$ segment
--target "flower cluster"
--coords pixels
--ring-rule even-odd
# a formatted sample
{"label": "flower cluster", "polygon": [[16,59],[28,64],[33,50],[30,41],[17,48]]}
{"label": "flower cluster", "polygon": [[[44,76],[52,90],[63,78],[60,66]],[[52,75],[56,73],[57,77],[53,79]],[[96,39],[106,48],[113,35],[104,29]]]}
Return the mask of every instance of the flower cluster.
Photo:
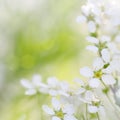
{"label": "flower cluster", "polygon": [[40,75],[34,75],[31,81],[24,79],[21,80],[21,83],[24,87],[26,89],[25,94],[28,95],[33,95],[41,93],[50,95],[51,97],[52,95],[52,108],[48,107],[47,105],[43,105],[43,109],[47,114],[51,115],[52,119],[53,120],[77,120],[76,114],[77,116],[79,110],[81,106],[85,105],[87,106],[86,110],[87,108],[88,113],[92,114],[96,114],[100,110],[102,106],[101,102],[97,96],[94,92],[94,90],[96,87],[97,86],[92,86],[92,81],[89,81],[89,83],[87,83],[82,80],[78,79],[78,78],[74,80],[76,86],[68,84],[67,82],[62,81],[58,81],[57,78],[53,77],[48,78],[47,82],[45,83],[42,82],[42,79]]}
{"label": "flower cluster", "polygon": [[92,44],[86,47],[89,50],[94,52],[98,54],[93,63],[92,69],[88,67],[85,67],[80,70],[80,73],[84,76],[88,77],[92,82],[92,85],[95,86],[99,84],[99,80],[106,88],[108,85],[108,89],[110,85],[113,92],[117,91],[115,89],[116,86],[119,86],[120,60],[120,48],[119,50],[120,36],[119,30],[120,24],[120,16],[117,14],[120,9],[118,5],[119,3],[119,1],[110,2],[108,1],[100,0],[94,1],[96,0],[88,0],[87,4],[84,6],[82,6],[82,15],[77,17],[77,21],[80,22],[86,22],[88,26],[89,36],[86,37],[86,40]]}
{"label": "flower cluster", "polygon": [[[86,47],[87,50],[94,52],[96,56],[91,67],[87,66],[80,69],[80,74],[88,80],[82,80],[78,78],[74,80],[74,84],[72,85],[67,82],[63,81],[59,81],[57,78],[53,77],[48,78],[46,83],[41,81],[42,77],[38,75],[34,75],[32,81],[26,80],[22,78],[21,83],[25,88],[26,90],[25,95],[34,95],[38,93],[49,94],[52,98],[52,108],[47,105],[43,105],[43,110],[49,115],[50,115],[52,120],[85,120],[100,119],[99,113],[103,110],[104,104],[104,100],[100,99],[101,96],[99,92],[106,96],[112,105],[114,104],[115,109],[117,105],[120,106],[120,90],[119,86],[120,72],[120,51],[119,47],[120,41],[120,31],[119,33],[120,25],[120,15],[116,14],[120,11],[119,5],[119,1],[109,2],[111,1],[97,0],[88,0],[86,4],[81,7],[82,15],[77,17],[77,22],[82,23],[86,23],[88,27],[88,31],[89,35],[85,39],[91,44]],[[112,94],[112,100],[110,99],[109,94]],[[112,102],[113,98],[114,99],[113,104]]]}

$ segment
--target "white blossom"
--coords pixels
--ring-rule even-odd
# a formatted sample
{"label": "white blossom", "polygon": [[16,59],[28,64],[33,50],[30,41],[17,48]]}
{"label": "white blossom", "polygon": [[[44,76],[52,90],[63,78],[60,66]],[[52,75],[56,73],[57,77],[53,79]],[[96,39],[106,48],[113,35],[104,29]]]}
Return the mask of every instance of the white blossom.
{"label": "white blossom", "polygon": [[118,35],[115,37],[115,41],[119,43],[120,43],[120,35]]}
{"label": "white blossom", "polygon": [[96,78],[93,78],[89,80],[89,86],[92,88],[98,88],[100,85],[100,80]]}
{"label": "white blossom", "polygon": [[[119,81],[120,77],[120,50],[119,46],[120,42],[120,35],[119,31],[120,23],[120,19],[119,21],[120,15],[118,14],[120,11],[119,5],[117,1],[117,0],[109,2],[109,0],[88,0],[86,4],[82,6],[81,10],[82,14],[82,15],[78,16],[76,20],[79,23],[86,23],[88,28],[89,35],[85,39],[91,44],[86,47],[86,49],[95,53],[96,53],[97,57],[94,58],[93,63],[91,67],[86,66],[80,69],[80,74],[87,78],[82,80],[78,78],[74,79],[75,84],[69,84],[68,82],[60,81],[55,77],[49,77],[46,84],[42,82],[41,77],[42,76],[37,75],[33,76],[32,82],[23,78],[21,81],[22,86],[26,89],[25,94],[28,95],[33,95],[37,93],[38,92],[44,93],[48,93],[52,98],[52,106],[50,107],[47,105],[43,105],[43,110],[49,115],[50,115],[52,120],[76,120],[78,119],[74,116],[81,107],[80,105],[86,104],[87,106],[87,112],[91,114],[95,114],[99,112],[100,111],[102,107],[101,105],[101,101],[98,97],[97,92],[101,98],[101,96],[98,92],[98,90],[103,91],[102,87],[99,86],[103,85],[107,90],[114,93],[110,96],[115,98],[115,100],[116,104],[120,106],[120,91],[118,87],[120,83]],[[84,115],[84,110],[79,114]]]}
{"label": "white blossom", "polygon": [[89,21],[88,24],[88,28],[89,32],[94,33],[96,32],[96,25],[94,21]]}
{"label": "white blossom", "polygon": [[104,65],[104,63],[102,59],[103,58],[98,57],[96,58],[95,59],[93,63],[93,68],[96,70],[102,69]]}
{"label": "white blossom", "polygon": [[47,114],[52,116],[52,120],[69,120],[67,119],[72,120],[77,120],[74,115],[75,111],[73,105],[69,104],[65,104],[65,105],[60,103],[60,101],[58,99],[54,98],[52,98],[52,106],[53,108],[48,107],[47,105],[43,105],[42,109],[43,107],[43,109]]}
{"label": "white blossom", "polygon": [[94,74],[92,70],[93,69],[91,69],[88,67],[84,67],[80,69],[80,74],[86,77],[92,77]]}
{"label": "white blossom", "polygon": [[86,49],[95,53],[99,52],[98,51],[98,48],[97,47],[92,45],[88,45],[86,48]]}
{"label": "white blossom", "polygon": [[26,89],[25,94],[28,95],[32,95],[36,94],[36,93],[41,91],[42,88],[46,88],[47,87],[43,82],[42,84],[41,77],[40,75],[34,75],[32,79],[32,81],[26,80],[27,79],[22,79],[21,82],[22,86]]}
{"label": "white blossom", "polygon": [[102,81],[107,85],[112,85],[116,83],[116,81],[113,77],[112,75],[103,75],[102,77]]}
{"label": "white blossom", "polygon": [[103,60],[107,63],[110,62],[110,51],[109,53],[108,49],[103,49],[101,52]]}
{"label": "white blossom", "polygon": [[99,42],[99,40],[98,39],[94,37],[88,36],[86,39],[87,41],[93,43],[98,44]]}
{"label": "white blossom", "polygon": [[91,105],[88,106],[88,111],[91,113],[97,113],[98,111],[98,107]]}

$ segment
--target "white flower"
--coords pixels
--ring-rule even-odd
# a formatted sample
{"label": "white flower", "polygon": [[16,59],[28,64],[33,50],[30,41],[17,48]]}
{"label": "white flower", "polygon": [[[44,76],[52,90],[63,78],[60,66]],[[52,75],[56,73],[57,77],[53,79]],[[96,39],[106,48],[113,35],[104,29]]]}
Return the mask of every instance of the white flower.
{"label": "white flower", "polygon": [[108,49],[103,49],[101,52],[103,60],[107,63],[111,62],[110,61],[110,57],[111,59],[110,55],[110,51],[109,53]]}
{"label": "white flower", "polygon": [[120,35],[119,35],[115,37],[115,41],[119,43],[120,43]]}
{"label": "white flower", "polygon": [[47,105],[43,105],[42,107],[45,112],[49,115],[54,115],[56,113],[52,110],[54,109],[49,108]]}
{"label": "white flower", "polygon": [[90,33],[95,33],[96,31],[96,25],[94,21],[89,21],[88,24],[88,29]]}
{"label": "white flower", "polygon": [[86,39],[87,41],[93,43],[98,44],[99,42],[99,40],[98,39],[94,37],[88,36]]}
{"label": "white flower", "polygon": [[89,45],[85,48],[88,50],[92,52],[97,53],[98,51],[98,47],[91,45]]}
{"label": "white flower", "polygon": [[100,80],[96,78],[93,78],[88,81],[90,87],[93,88],[98,88],[100,84]]}
{"label": "white flower", "polygon": [[120,60],[118,59],[116,59],[112,58],[114,59],[110,62],[110,66],[111,70],[110,68],[111,72],[110,70],[111,73],[115,71],[120,72]]}
{"label": "white flower", "polygon": [[55,77],[49,77],[47,81],[48,85],[47,83],[48,89],[48,93],[52,96],[58,96],[59,95],[68,96],[67,92],[69,88],[69,84],[67,82],[61,81],[62,82],[58,81],[59,80]]}
{"label": "white flower", "polygon": [[61,107],[60,103],[61,102],[56,99],[56,98],[52,98],[52,105],[56,111],[59,111]]}
{"label": "white flower", "polygon": [[99,16],[101,14],[101,10],[98,6],[94,6],[91,11],[95,16]]}
{"label": "white flower", "polygon": [[59,93],[60,87],[60,83],[56,77],[49,77],[47,80],[48,85],[47,83],[48,89],[48,93],[52,96],[57,96]]}
{"label": "white flower", "polygon": [[96,70],[102,69],[104,65],[104,63],[102,59],[103,58],[98,57],[96,58],[95,59],[93,63],[93,68]]}
{"label": "white flower", "polygon": [[112,85],[116,83],[116,81],[113,77],[112,75],[103,75],[102,77],[102,81],[107,85]]}
{"label": "white flower", "polygon": [[55,77],[49,77],[47,80],[47,82],[49,86],[54,88],[55,87],[59,85],[59,82],[57,78]]}
{"label": "white flower", "polygon": [[65,115],[64,118],[64,120],[78,120],[72,115]]}
{"label": "white flower", "polygon": [[100,38],[101,42],[110,42],[111,40],[110,36],[105,35],[101,36],[101,40]]}
{"label": "white flower", "polygon": [[[96,82],[96,83],[93,84],[92,86],[91,83],[92,81],[88,81],[88,83],[85,84],[84,86],[82,86],[82,88],[79,89],[76,91],[77,93],[76,94],[79,95],[79,99],[81,102],[83,102],[83,103],[89,103],[90,104],[92,103],[92,101],[95,101],[95,95],[93,91],[93,89],[91,89],[91,88],[96,88],[98,85],[99,82],[98,81],[93,81]],[[95,80],[95,79],[94,79]],[[98,82],[98,83],[97,82]],[[90,85],[91,85],[91,86]],[[97,86],[96,85],[97,85]],[[91,87],[91,88],[90,87]]]}
{"label": "white flower", "polygon": [[93,78],[94,77],[95,78],[96,77],[100,78],[98,77],[101,77],[102,73],[102,71],[101,71],[104,65],[103,60],[101,58],[97,57],[94,61],[93,65],[93,69],[92,69],[88,67],[84,67],[80,69],[80,74],[84,76],[89,78]]}
{"label": "white flower", "polygon": [[120,89],[118,89],[115,94],[117,98],[119,98],[120,100]]}
{"label": "white flower", "polygon": [[77,77],[74,81],[81,86],[85,86],[85,85],[84,81],[78,78]]}
{"label": "white flower", "polygon": [[89,103],[93,100],[94,96],[94,93],[92,91],[88,90],[85,92],[85,98],[84,98],[87,103]]}
{"label": "white flower", "polygon": [[[92,69],[88,67],[84,67],[81,69],[80,70],[81,75],[82,75],[86,77],[90,78],[90,80],[88,82],[90,86],[90,87],[95,88],[95,84],[97,86],[99,86],[100,83],[98,82],[101,78],[103,82],[107,85],[112,85],[116,83],[116,81],[111,74],[111,71],[113,71],[113,69],[110,65],[109,67],[108,61],[110,61],[110,58],[108,54],[108,57],[104,56],[105,55],[106,55],[107,52],[106,51],[103,56],[103,53],[102,56],[107,63],[103,63],[103,60],[100,58],[96,58],[93,64],[93,69]],[[106,68],[104,68],[104,65],[107,65],[108,63],[108,67]]]}
{"label": "white flower", "polygon": [[111,42],[107,44],[107,46],[112,54],[118,53],[119,51],[116,44],[113,42]]}
{"label": "white flower", "polygon": [[54,116],[53,115],[52,120],[61,120],[59,117]]}
{"label": "white flower", "polygon": [[52,98],[52,104],[53,108],[49,108],[47,105],[43,105],[42,109],[43,107],[43,109],[47,114],[52,116],[52,120],[69,120],[67,119],[72,120],[78,120],[74,117],[73,113],[74,115],[75,111],[73,105],[69,104],[64,105],[60,103],[60,101],[55,98]]}
{"label": "white flower", "polygon": [[32,79],[32,81],[26,80],[27,79],[22,79],[21,82],[22,86],[26,89],[25,94],[28,95],[33,95],[37,93],[37,92],[41,92],[42,87],[43,88],[44,88],[48,87],[43,83],[42,84],[41,77],[40,75],[34,75]]}
{"label": "white flower", "polygon": [[88,16],[90,13],[90,6],[88,4],[86,7],[84,4],[81,8],[82,12],[85,16]]}
{"label": "white flower", "polygon": [[97,106],[89,105],[88,107],[88,111],[91,113],[97,113],[98,111],[98,107]]}
{"label": "white flower", "polygon": [[27,79],[23,79],[20,81],[23,87],[30,89],[34,88],[32,83],[28,80]]}
{"label": "white flower", "polygon": [[29,89],[25,91],[25,94],[28,95],[33,95],[37,93],[38,92],[34,89]]}
{"label": "white flower", "polygon": [[94,19],[96,24],[101,25],[102,23],[102,19],[98,16],[97,15]]}
{"label": "white flower", "polygon": [[80,69],[80,74],[86,77],[92,77],[94,74],[92,70],[93,69],[91,69],[88,67],[84,67]]}
{"label": "white flower", "polygon": [[72,104],[67,104],[63,106],[63,112],[68,114],[71,115],[75,113],[75,110]]}

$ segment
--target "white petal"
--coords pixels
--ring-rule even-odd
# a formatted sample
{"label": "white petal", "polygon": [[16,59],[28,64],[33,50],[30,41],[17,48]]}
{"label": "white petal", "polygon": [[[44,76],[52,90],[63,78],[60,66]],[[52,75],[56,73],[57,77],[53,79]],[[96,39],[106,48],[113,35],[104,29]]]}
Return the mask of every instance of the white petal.
{"label": "white petal", "polygon": [[117,37],[116,35],[115,41],[119,43],[120,43],[120,35],[118,35]]}
{"label": "white petal", "polygon": [[81,86],[84,86],[85,85],[84,81],[78,78],[74,78],[76,79],[74,81]]}
{"label": "white petal", "polygon": [[95,22],[96,23],[100,25],[102,24],[102,19],[98,16],[97,16],[94,18]]}
{"label": "white petal", "polygon": [[98,112],[98,108],[95,106],[89,105],[88,107],[88,111],[91,113],[95,113]]}
{"label": "white petal", "polygon": [[103,117],[105,118],[106,114],[105,109],[103,106],[100,106],[99,109],[99,114]]}
{"label": "white petal", "polygon": [[84,15],[85,14],[87,17],[89,15],[90,11],[90,7],[85,5],[84,4],[81,8],[81,9]]}
{"label": "white petal", "polygon": [[39,75],[34,75],[32,81],[35,86],[40,86],[41,84],[41,76]]}
{"label": "white petal", "polygon": [[38,92],[34,89],[29,89],[25,91],[25,94],[28,95],[33,95],[37,93]]}
{"label": "white petal", "polygon": [[96,70],[100,70],[102,67],[103,69],[104,63],[102,59],[98,57],[98,58],[95,59],[93,63],[93,68]]}
{"label": "white petal", "polygon": [[95,78],[94,78],[90,80],[89,81],[89,86],[93,88],[98,88],[100,84],[100,83],[99,79]]}
{"label": "white petal", "polygon": [[99,42],[99,40],[98,39],[94,37],[88,36],[86,39],[87,41],[93,43],[98,44]]}
{"label": "white petal", "polygon": [[59,111],[61,107],[60,101],[58,99],[54,98],[52,98],[52,105],[56,111]]}
{"label": "white petal", "polygon": [[49,77],[47,81],[47,82],[49,86],[55,88],[58,84],[59,86],[59,83],[56,77]]}
{"label": "white petal", "polygon": [[101,37],[101,41],[104,42],[109,42],[111,40],[110,36],[104,35]]}
{"label": "white petal", "polygon": [[78,120],[72,115],[65,115],[64,118],[64,120]]}
{"label": "white petal", "polygon": [[92,77],[94,74],[92,70],[92,69],[89,68],[89,67],[85,67],[80,69],[80,74],[86,77]]}
{"label": "white petal", "polygon": [[49,108],[47,105],[43,105],[42,108],[46,113],[50,115],[54,115],[56,113],[52,110],[54,109]]}
{"label": "white petal", "polygon": [[88,45],[86,48],[86,49],[95,53],[99,52],[98,51],[98,48],[97,47],[92,45]]}
{"label": "white petal", "polygon": [[120,89],[118,89],[115,94],[117,98],[120,98]]}
{"label": "white petal", "polygon": [[49,89],[49,94],[52,96],[56,96],[60,93],[56,90],[52,89],[50,91]]}
{"label": "white petal", "polygon": [[59,117],[55,116],[54,117],[53,115],[52,120],[61,120]]}
{"label": "white petal", "polygon": [[70,93],[65,92],[67,91],[61,91],[60,89],[59,94],[59,95],[67,97],[71,96],[68,94]]}
{"label": "white petal", "polygon": [[110,61],[110,51],[109,53],[108,49],[103,49],[101,52],[103,60],[107,63],[111,62]]}
{"label": "white petal", "polygon": [[101,9],[99,9],[96,5],[94,8],[93,6],[92,12],[95,16],[99,16],[101,13]]}
{"label": "white petal", "polygon": [[67,82],[63,81],[61,83],[60,81],[60,86],[61,90],[67,91],[69,88],[69,84]]}
{"label": "white petal", "polygon": [[83,23],[87,21],[86,17],[82,15],[80,16],[78,16],[76,20],[78,23]]}
{"label": "white petal", "polygon": [[114,76],[108,75],[103,75],[102,77],[102,81],[107,85],[112,85],[116,83],[116,80],[112,77]]}
{"label": "white petal", "polygon": [[63,108],[63,112],[66,113],[70,115],[74,113],[75,111],[74,107],[72,107],[74,106],[70,104],[66,104]]}
{"label": "white petal", "polygon": [[86,90],[85,96],[85,100],[88,101],[88,102],[93,100],[94,96],[93,92],[92,92],[88,90],[87,92]]}
{"label": "white petal", "polygon": [[89,21],[88,24],[88,28],[89,32],[93,33],[96,32],[96,26],[95,22],[91,21]]}
{"label": "white petal", "polygon": [[102,70],[103,73],[111,74],[114,70],[110,64],[107,68]]}
{"label": "white petal", "polygon": [[110,64],[112,71],[116,70],[119,71],[120,69],[120,60],[112,60]]}
{"label": "white petal", "polygon": [[112,53],[117,53],[118,52],[117,45],[113,42],[111,42],[107,44],[108,47]]}
{"label": "white petal", "polygon": [[83,93],[87,90],[84,88],[79,88],[76,92],[75,94],[78,95]]}
{"label": "white petal", "polygon": [[34,88],[34,87],[31,82],[25,79],[23,79],[20,81],[23,87],[27,88],[31,89],[29,88]]}

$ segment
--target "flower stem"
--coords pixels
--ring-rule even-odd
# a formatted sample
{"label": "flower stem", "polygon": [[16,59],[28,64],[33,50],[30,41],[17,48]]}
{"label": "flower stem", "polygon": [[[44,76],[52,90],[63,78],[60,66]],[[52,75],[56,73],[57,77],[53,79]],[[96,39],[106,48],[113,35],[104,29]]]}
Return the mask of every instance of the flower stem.
{"label": "flower stem", "polygon": [[88,113],[87,109],[88,105],[86,103],[86,120],[90,120],[88,118]]}
{"label": "flower stem", "polygon": [[100,120],[99,113],[97,111],[96,116],[97,114],[97,119]]}
{"label": "flower stem", "polygon": [[108,95],[107,93],[106,95],[108,99],[111,104],[111,105],[113,108],[115,113],[120,120],[120,118],[118,111],[117,113],[118,110]]}
{"label": "flower stem", "polygon": [[[119,113],[116,111],[118,111],[115,105],[110,98],[107,92],[106,94],[105,94],[111,105],[112,106],[117,117],[120,119]],[[107,88],[107,87],[101,79],[101,81],[102,83],[105,88]]]}

